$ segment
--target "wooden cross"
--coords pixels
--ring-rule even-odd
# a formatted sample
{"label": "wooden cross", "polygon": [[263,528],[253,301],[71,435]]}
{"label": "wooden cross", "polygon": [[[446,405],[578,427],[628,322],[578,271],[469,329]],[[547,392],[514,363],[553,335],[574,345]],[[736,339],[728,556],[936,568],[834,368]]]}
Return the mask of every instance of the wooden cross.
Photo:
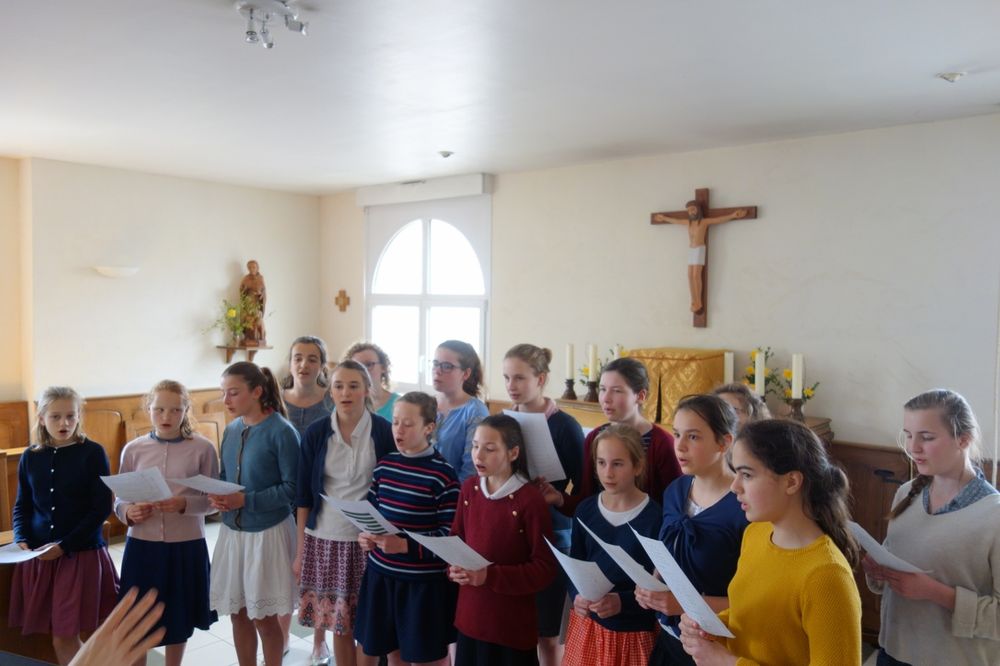
{"label": "wooden cross", "polygon": [[686,205],[685,210],[655,213],[651,214],[651,224],[679,224],[687,227],[689,235],[689,250],[688,275],[694,327],[703,328],[707,326],[707,252],[708,228],[712,225],[727,222],[734,219],[757,219],[757,206],[712,209],[709,205],[709,188],[698,188],[696,192],[696,197]]}
{"label": "wooden cross", "polygon": [[341,289],[338,293],[337,297],[334,301],[338,308],[340,312],[345,312],[347,308],[351,301],[345,290]]}

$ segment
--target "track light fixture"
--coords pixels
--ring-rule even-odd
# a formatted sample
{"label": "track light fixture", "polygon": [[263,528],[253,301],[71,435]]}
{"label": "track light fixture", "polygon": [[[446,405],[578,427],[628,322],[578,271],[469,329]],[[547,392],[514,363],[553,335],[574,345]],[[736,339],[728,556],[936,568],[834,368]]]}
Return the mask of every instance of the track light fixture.
{"label": "track light fixture", "polygon": [[308,22],[299,21],[297,9],[294,5],[295,0],[237,0],[234,5],[239,14],[247,19],[247,24],[245,34],[245,43],[260,44],[266,49],[272,49],[274,45],[269,28],[270,21],[282,20],[288,30],[304,36],[308,35]]}

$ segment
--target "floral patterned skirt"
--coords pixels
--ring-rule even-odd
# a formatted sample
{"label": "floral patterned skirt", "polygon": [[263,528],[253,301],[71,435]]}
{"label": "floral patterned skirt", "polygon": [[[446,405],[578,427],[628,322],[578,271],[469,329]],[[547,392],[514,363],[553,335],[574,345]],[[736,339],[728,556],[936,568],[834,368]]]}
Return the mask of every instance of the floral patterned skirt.
{"label": "floral patterned skirt", "polygon": [[304,541],[302,572],[299,589],[300,596],[298,617],[300,624],[307,627],[330,630],[337,636],[352,636],[357,612],[358,598],[367,558],[357,541],[345,542],[332,541],[305,534]]}

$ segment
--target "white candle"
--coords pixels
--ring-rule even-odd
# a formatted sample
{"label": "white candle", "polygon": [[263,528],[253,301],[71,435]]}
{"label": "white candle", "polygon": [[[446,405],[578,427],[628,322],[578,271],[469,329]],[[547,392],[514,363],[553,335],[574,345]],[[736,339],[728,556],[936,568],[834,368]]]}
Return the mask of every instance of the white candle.
{"label": "white candle", "polygon": [[572,381],[574,380],[574,348],[572,344],[566,344],[566,362],[565,369],[566,379]]}
{"label": "white candle", "polygon": [[801,353],[794,353],[792,356],[792,385],[791,390],[793,399],[801,399],[803,391],[803,357]]}
{"label": "white candle", "polygon": [[734,378],[734,352],[724,352],[724,383],[729,384],[733,382]]}
{"label": "white candle", "polygon": [[596,345],[590,344],[588,347],[588,381],[595,382],[599,380],[598,367],[598,358]]}
{"label": "white candle", "polygon": [[765,354],[763,350],[757,351],[755,362],[755,393],[762,397],[765,395],[765,375],[766,371],[765,360]]}

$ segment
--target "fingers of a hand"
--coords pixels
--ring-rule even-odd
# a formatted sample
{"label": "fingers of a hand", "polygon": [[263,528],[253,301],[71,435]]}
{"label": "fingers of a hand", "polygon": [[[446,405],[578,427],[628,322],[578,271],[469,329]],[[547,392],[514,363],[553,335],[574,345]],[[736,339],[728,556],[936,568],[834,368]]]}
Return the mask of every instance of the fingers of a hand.
{"label": "fingers of a hand", "polygon": [[165,635],[166,631],[166,627],[161,627],[151,633],[127,652],[122,663],[133,663],[137,661],[142,657],[150,650],[160,643]]}
{"label": "fingers of a hand", "polygon": [[138,587],[131,587],[121,600],[115,607],[104,623],[99,627],[96,633],[113,631],[121,622],[128,612],[135,604],[138,593]]}
{"label": "fingers of a hand", "polygon": [[128,611],[115,630],[116,634],[129,632],[141,622],[147,614],[150,608],[155,605],[158,592],[154,589],[150,589],[140,598],[134,604]]}

